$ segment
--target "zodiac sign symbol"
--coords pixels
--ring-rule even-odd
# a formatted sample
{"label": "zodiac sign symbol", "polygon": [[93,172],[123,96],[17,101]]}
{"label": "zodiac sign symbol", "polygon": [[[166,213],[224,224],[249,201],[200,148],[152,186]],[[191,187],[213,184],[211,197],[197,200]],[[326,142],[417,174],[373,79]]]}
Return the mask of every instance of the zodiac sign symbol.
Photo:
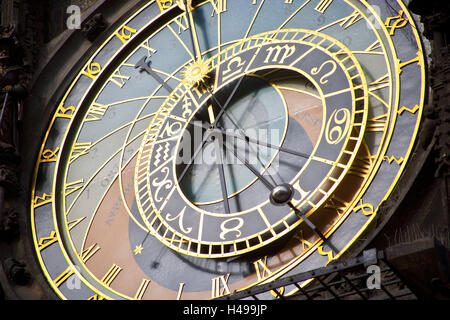
{"label": "zodiac sign symbol", "polygon": [[168,190],[173,186],[173,182],[169,179],[168,180],[169,172],[169,167],[165,167],[160,171],[166,174],[164,178],[160,180],[156,177],[152,182],[152,184],[156,189],[154,196],[155,201],[160,203],[163,199],[163,197],[160,197],[159,194],[162,191],[160,190],[164,187],[167,191]]}
{"label": "zodiac sign symbol", "polygon": [[329,60],[325,62],[319,67],[320,68],[315,67],[311,69],[311,74],[316,75],[317,75],[322,72],[322,71],[326,65],[330,64],[332,65],[332,69],[321,78],[320,81],[321,84],[325,84],[328,83],[328,80],[324,80],[327,78],[332,75],[336,71],[337,67],[336,62],[333,61],[333,60]]}
{"label": "zodiac sign symbol", "polygon": [[[342,141],[348,131],[350,124],[350,111],[344,108],[334,111],[330,119],[327,124],[326,131],[326,136],[325,134],[326,139],[329,144],[337,144]],[[333,122],[337,125],[330,130],[330,127]],[[340,117],[338,116],[343,115]]]}
{"label": "zodiac sign symbol", "polygon": [[[239,229],[243,226],[244,222],[245,221],[241,218],[233,218],[223,222],[221,225],[221,229],[222,231],[220,235],[220,239],[225,240],[226,240],[225,235],[231,232],[233,232],[237,233],[236,236],[236,238],[240,237],[242,233]],[[235,221],[239,222],[238,223],[236,226],[229,228],[226,226]]]}

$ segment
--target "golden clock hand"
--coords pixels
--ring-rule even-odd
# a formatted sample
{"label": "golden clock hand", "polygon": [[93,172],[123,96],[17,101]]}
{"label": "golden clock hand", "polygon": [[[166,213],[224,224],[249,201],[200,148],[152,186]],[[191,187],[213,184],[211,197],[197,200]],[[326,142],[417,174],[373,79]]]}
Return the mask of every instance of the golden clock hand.
{"label": "golden clock hand", "polygon": [[209,119],[212,126],[215,122],[215,118],[214,111],[212,107],[212,106],[211,104],[208,108],[208,111]]}
{"label": "golden clock hand", "polygon": [[182,2],[178,0],[177,2],[179,7],[183,10],[185,11],[188,24],[190,32],[191,41],[193,48],[193,52],[196,58],[195,60],[199,61],[202,57],[200,47],[198,42],[198,38],[195,27],[195,24],[192,13],[193,8],[192,7],[192,1],[190,0],[183,0],[183,2]]}

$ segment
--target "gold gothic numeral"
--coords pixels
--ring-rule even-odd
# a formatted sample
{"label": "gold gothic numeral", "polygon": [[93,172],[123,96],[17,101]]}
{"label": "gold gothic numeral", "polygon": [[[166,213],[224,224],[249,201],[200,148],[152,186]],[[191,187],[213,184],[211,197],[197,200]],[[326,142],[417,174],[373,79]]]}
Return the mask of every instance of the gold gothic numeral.
{"label": "gold gothic numeral", "polygon": [[47,204],[52,202],[53,198],[53,194],[52,193],[48,194],[45,193],[41,196],[35,196],[33,203],[33,208],[36,208]]}
{"label": "gold gothic numeral", "polygon": [[390,156],[384,156],[383,160],[386,161],[388,161],[389,164],[391,164],[395,161],[398,165],[401,165],[403,163],[404,159],[405,158],[401,157],[398,159],[394,156],[388,157]]}
{"label": "gold gothic numeral", "polygon": [[370,216],[374,214],[375,212],[373,205],[369,203],[364,203],[362,199],[360,201],[360,205],[354,208],[353,211],[355,212],[359,212],[357,211],[362,210],[362,213],[366,216]]}
{"label": "gold gothic numeral", "polygon": [[52,231],[49,236],[40,238],[38,244],[38,249],[41,251],[50,246],[54,243],[58,241],[57,235],[56,231]]}
{"label": "gold gothic numeral", "polygon": [[60,149],[58,146],[57,148],[53,150],[49,149],[44,150],[41,156],[40,162],[42,163],[55,162],[57,161]]}
{"label": "gold gothic numeral", "polygon": [[93,63],[91,62],[86,68],[85,70],[80,73],[85,76],[91,78],[89,79],[95,80],[97,76],[101,71],[101,67],[99,63]]}
{"label": "gold gothic numeral", "polygon": [[98,294],[96,294],[92,296],[87,299],[88,300],[104,300],[105,298],[105,297]]}
{"label": "gold gothic numeral", "polygon": [[414,63],[418,63],[419,66],[422,66],[421,55],[421,51],[417,52],[417,57],[414,58],[410,60],[402,63],[400,59],[397,59],[398,63],[398,74],[400,74],[404,71],[402,69],[406,66]]}
{"label": "gold gothic numeral", "polygon": [[130,40],[134,33],[135,35],[137,31],[137,30],[127,26],[123,26],[121,30],[116,32],[115,34],[122,42],[124,44],[129,40]]}
{"label": "gold gothic numeral", "polygon": [[122,270],[123,269],[115,264],[114,263],[101,280],[102,283],[109,287],[111,284],[116,278]]}
{"label": "gold gothic numeral", "polygon": [[230,276],[230,273],[225,276],[223,275],[212,279],[212,284],[211,297],[212,299],[229,294],[231,293],[228,285],[228,281]]}
{"label": "gold gothic numeral", "polygon": [[405,18],[403,17],[404,13],[404,11],[400,9],[397,16],[387,18],[385,25],[389,31],[389,33],[391,36],[395,35],[395,31],[408,25],[409,21]]}
{"label": "gold gothic numeral", "polygon": [[70,106],[66,108],[61,104],[58,109],[56,115],[56,117],[60,118],[71,119],[72,119],[76,110],[77,109],[73,106]]}
{"label": "gold gothic numeral", "polygon": [[323,256],[327,256],[328,258],[328,263],[327,261],[326,265],[333,260],[334,260],[333,251],[331,249],[328,251],[324,251],[324,246],[320,246],[319,248],[318,246],[318,253]]}
{"label": "gold gothic numeral", "polygon": [[[54,229],[50,234],[49,236],[40,238],[38,242],[38,247],[40,251],[41,251],[50,246],[54,243],[58,241],[57,233]],[[70,232],[76,225],[77,225],[87,217],[83,217],[69,222],[68,223],[68,228]]]}
{"label": "gold gothic numeral", "polygon": [[163,12],[168,9],[173,5],[173,0],[156,0],[157,3],[161,11],[162,12]]}
{"label": "gold gothic numeral", "polygon": [[400,108],[400,110],[398,112],[399,115],[401,115],[406,111],[412,114],[414,114],[421,108],[419,107],[421,106],[417,105],[413,108],[408,108],[404,106]]}
{"label": "gold gothic numeral", "polygon": [[315,10],[321,13],[325,13],[326,9],[327,10],[334,0],[321,0],[315,8]]}

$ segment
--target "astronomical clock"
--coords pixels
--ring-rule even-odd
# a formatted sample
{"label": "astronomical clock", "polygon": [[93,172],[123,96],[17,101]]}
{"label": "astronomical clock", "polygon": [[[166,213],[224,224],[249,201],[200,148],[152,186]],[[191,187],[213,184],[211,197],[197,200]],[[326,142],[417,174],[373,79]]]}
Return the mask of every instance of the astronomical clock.
{"label": "astronomical clock", "polygon": [[[140,4],[105,32],[105,36],[90,49],[48,110],[51,114],[36,154],[28,205],[35,256],[49,286],[62,299],[98,300],[103,299],[212,299],[298,273],[326,266],[351,250],[360,236],[373,222],[383,204],[390,196],[409,160],[420,125],[426,90],[424,52],[415,22],[401,0],[213,0],[206,1],[157,0]],[[287,298],[300,290],[294,285],[284,287],[281,293]],[[259,294],[258,299],[275,299],[275,293]],[[309,281],[299,284],[307,288]]]}

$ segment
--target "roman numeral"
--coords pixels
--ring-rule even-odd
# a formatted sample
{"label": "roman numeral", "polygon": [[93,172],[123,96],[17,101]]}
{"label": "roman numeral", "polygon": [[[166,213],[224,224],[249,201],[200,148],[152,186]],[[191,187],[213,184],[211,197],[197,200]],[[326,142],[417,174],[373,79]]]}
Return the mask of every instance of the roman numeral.
{"label": "roman numeral", "polygon": [[180,283],[179,286],[178,294],[177,295],[177,299],[175,300],[181,300],[182,294],[184,289],[185,283]]}
{"label": "roman numeral", "polygon": [[115,264],[114,263],[101,280],[102,283],[109,287],[114,280],[115,280],[118,275],[122,270],[123,269]]}
{"label": "roman numeral", "polygon": [[226,276],[223,275],[212,279],[212,284],[211,297],[212,299],[231,293],[229,288],[228,286],[228,282],[230,275],[231,274],[227,274]]}
{"label": "roman numeral", "polygon": [[371,157],[363,156],[359,156],[359,155],[355,158],[354,162],[348,172],[348,174],[350,174],[361,178],[365,178],[369,172],[371,168],[372,164],[372,160]]}
{"label": "roman numeral", "polygon": [[130,78],[129,76],[125,76],[121,74],[120,70],[116,70],[114,74],[111,75],[110,81],[117,85],[118,87],[123,88],[123,87]]}
{"label": "roman numeral", "polygon": [[263,258],[265,259],[261,259],[253,263],[255,268],[258,280],[261,280],[273,274],[273,273],[267,266],[267,256]]}
{"label": "roman numeral", "polygon": [[321,0],[315,8],[315,10],[321,13],[325,13],[325,12],[332,3],[335,0]]}
{"label": "roman numeral", "polygon": [[145,49],[146,51],[147,49],[147,57],[149,58],[154,54],[158,51],[157,50],[150,47],[150,44],[148,39],[147,41],[142,44],[141,43],[141,47]]}
{"label": "roman numeral", "polygon": [[212,16],[214,16],[215,12],[216,14],[220,14],[223,12],[227,11],[227,0],[209,0],[212,5],[214,10],[213,11],[211,15]]}
{"label": "roman numeral", "polygon": [[58,287],[62,285],[66,280],[74,274],[74,271],[70,265],[66,270],[62,273],[54,280],[53,281],[56,287]]}
{"label": "roman numeral", "polygon": [[69,183],[67,183],[65,187],[64,194],[65,197],[83,188],[84,184],[84,180],[82,179],[80,180]]}
{"label": "roman numeral", "polygon": [[344,18],[340,25],[343,29],[346,29],[352,26],[358,22],[363,18],[360,13],[356,10],[353,13],[348,16]]}
{"label": "roman numeral", "polygon": [[175,19],[175,23],[177,24],[179,28],[178,30],[178,34],[180,34],[185,31],[189,28],[189,23],[187,19],[186,15],[182,15],[181,17]]}
{"label": "roman numeral", "polygon": [[348,205],[348,202],[335,195],[333,195],[327,202],[325,205],[325,208],[334,209],[340,215],[345,211]]}
{"label": "roman numeral", "polygon": [[370,91],[374,91],[379,90],[384,88],[389,87],[390,83],[390,79],[389,74],[385,74],[387,75],[382,76],[369,84],[369,89]]}
{"label": "roman numeral", "polygon": [[96,102],[94,103],[93,103],[89,109],[88,113],[86,117],[85,122],[98,121],[102,119],[109,107],[109,105],[104,105]]}
{"label": "roman numeral", "polygon": [[86,263],[88,260],[100,250],[100,247],[96,244],[94,244],[83,251],[80,257],[81,257],[82,261]]}
{"label": "roman numeral", "polygon": [[134,298],[138,300],[142,300],[142,298],[144,295],[148,287],[151,282],[151,280],[145,279],[143,279],[134,297]]}
{"label": "roman numeral", "polygon": [[366,49],[365,48],[365,52],[374,52],[379,49],[382,48],[381,42],[378,40],[377,40]]}
{"label": "roman numeral", "polygon": [[80,157],[88,154],[91,148],[92,144],[91,142],[87,142],[85,143],[75,143],[75,145],[73,147],[69,162],[70,163],[74,162],[76,160]]}
{"label": "roman numeral", "polygon": [[387,113],[379,116],[374,117],[370,119],[368,119],[366,130],[369,132],[384,132],[386,125],[388,121],[388,115]]}

